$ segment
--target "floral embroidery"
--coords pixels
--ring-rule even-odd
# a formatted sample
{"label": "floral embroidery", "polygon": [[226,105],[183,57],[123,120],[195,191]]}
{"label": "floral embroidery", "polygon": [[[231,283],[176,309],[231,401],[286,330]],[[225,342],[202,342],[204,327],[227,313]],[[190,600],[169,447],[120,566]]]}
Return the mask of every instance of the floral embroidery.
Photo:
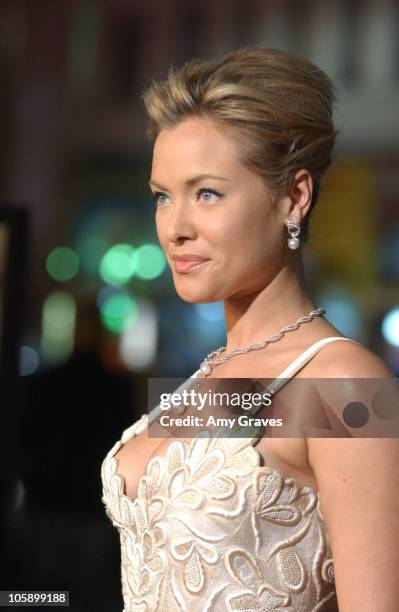
{"label": "floral embroidery", "polygon": [[164,456],[153,457],[148,463],[145,474],[139,479],[137,499],[132,500],[124,494],[124,478],[117,472],[118,462],[114,455],[125,442],[145,429],[148,423],[147,414],[123,432],[121,440],[110,450],[102,465],[103,499],[107,514],[121,535],[121,572],[124,612],[161,610],[167,612],[177,610],[211,612],[266,610],[299,610],[294,599],[301,594],[301,607],[306,596],[307,609],[311,610],[334,591],[333,568],[327,533],[319,509],[317,492],[308,487],[299,488],[293,478],[283,478],[277,469],[260,466],[260,455],[254,446],[255,438],[214,438],[204,431],[188,443],[179,439],[170,444]]}
{"label": "floral embroidery", "polygon": [[229,609],[233,612],[237,611],[270,610],[275,610],[285,608],[290,604],[290,596],[285,593],[276,591],[271,585],[265,583],[261,572],[256,563],[255,559],[244,550],[240,549],[232,549],[226,555],[225,563],[229,572],[239,584],[248,590],[242,590],[237,594],[229,595],[227,599]]}

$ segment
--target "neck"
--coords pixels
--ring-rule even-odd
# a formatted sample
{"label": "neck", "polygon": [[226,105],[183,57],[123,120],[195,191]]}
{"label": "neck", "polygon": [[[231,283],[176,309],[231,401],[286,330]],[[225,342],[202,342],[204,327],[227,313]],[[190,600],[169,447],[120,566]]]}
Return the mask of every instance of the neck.
{"label": "neck", "polygon": [[302,261],[294,268],[287,265],[281,269],[268,284],[259,291],[240,297],[235,296],[226,300],[224,304],[227,339],[226,348],[227,352],[264,340],[268,336],[276,334],[284,327],[295,322],[301,317],[308,314],[316,308],[306,289]]}

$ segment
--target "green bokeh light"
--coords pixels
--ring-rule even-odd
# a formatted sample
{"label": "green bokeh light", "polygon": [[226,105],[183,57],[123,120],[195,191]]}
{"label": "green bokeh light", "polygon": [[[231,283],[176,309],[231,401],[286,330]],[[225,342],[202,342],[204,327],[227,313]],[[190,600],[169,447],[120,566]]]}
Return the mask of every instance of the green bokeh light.
{"label": "green bokeh light", "polygon": [[156,278],[162,274],[166,266],[166,260],[163,251],[159,246],[151,244],[143,244],[136,250],[134,255],[135,267],[135,275],[144,280],[151,280]]}
{"label": "green bokeh light", "polygon": [[99,270],[101,278],[107,283],[115,285],[122,285],[128,282],[133,275],[136,267],[135,258],[134,256],[135,250],[130,244],[124,244],[120,243],[113,246],[106,252],[101,260]]}
{"label": "green bokeh light", "polygon": [[68,293],[61,291],[57,291],[49,295],[44,301],[42,313],[42,329],[41,348],[46,357],[52,359],[57,360],[67,357],[71,352],[73,348],[76,316],[76,303],[74,298]]}
{"label": "green bokeh light", "polygon": [[57,247],[49,253],[46,262],[46,268],[49,275],[54,279],[61,282],[70,280],[76,276],[79,268],[79,259],[74,250],[68,247]]}
{"label": "green bokeh light", "polygon": [[138,308],[134,299],[127,295],[117,294],[109,298],[103,305],[100,310],[102,322],[107,329],[116,333],[121,333],[134,322],[138,315]]}

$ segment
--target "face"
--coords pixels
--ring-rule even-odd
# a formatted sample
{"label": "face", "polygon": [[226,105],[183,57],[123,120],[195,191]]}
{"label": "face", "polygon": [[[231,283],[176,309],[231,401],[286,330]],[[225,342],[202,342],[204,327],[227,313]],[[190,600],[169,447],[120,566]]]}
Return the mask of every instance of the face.
{"label": "face", "polygon": [[150,185],[154,195],[156,208],[156,223],[159,240],[172,270],[176,291],[183,300],[192,303],[203,303],[244,297],[261,291],[272,279],[279,267],[284,252],[283,243],[283,219],[267,190],[263,179],[243,165],[239,158],[235,143],[215,127],[213,123],[203,118],[189,118],[175,126],[161,131],[155,143]]}

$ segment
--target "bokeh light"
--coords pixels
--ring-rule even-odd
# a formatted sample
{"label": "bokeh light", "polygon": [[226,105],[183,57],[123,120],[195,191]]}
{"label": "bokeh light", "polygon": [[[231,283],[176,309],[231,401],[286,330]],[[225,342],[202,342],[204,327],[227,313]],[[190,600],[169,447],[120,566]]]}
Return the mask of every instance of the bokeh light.
{"label": "bokeh light", "polygon": [[160,276],[166,268],[166,260],[163,251],[159,246],[151,244],[142,244],[136,251],[134,256],[135,264],[135,275],[144,280],[151,280]]}
{"label": "bokeh light", "polygon": [[112,297],[116,295],[124,295],[129,296],[127,289],[123,287],[111,285],[106,285],[100,289],[97,295],[97,301],[96,299],[97,306],[100,310],[108,300]]}
{"label": "bokeh light", "polygon": [[75,251],[68,247],[61,247],[61,246],[52,250],[47,257],[46,264],[46,268],[49,275],[55,280],[62,282],[70,280],[76,276],[79,268],[79,259]]}
{"label": "bokeh light", "polygon": [[110,331],[117,333],[121,333],[128,327],[134,323],[138,315],[138,308],[134,299],[127,294],[119,293],[113,295],[103,302],[100,308],[100,313],[103,324]]}
{"label": "bokeh light", "polygon": [[390,344],[395,347],[399,347],[399,308],[397,307],[387,313],[384,318],[382,322],[382,333],[385,340]]}
{"label": "bokeh light", "polygon": [[197,315],[202,319],[206,321],[211,322],[223,321],[224,317],[224,307],[223,302],[213,302],[215,303],[201,304],[195,304],[194,309]]}
{"label": "bokeh light", "polygon": [[37,352],[32,348],[28,346],[20,346],[19,368],[19,372],[21,376],[27,376],[33,374],[37,370],[39,363],[39,357]]}
{"label": "bokeh light", "polygon": [[155,361],[157,352],[158,332],[159,323],[157,310],[154,304],[148,300],[141,298],[138,301],[138,315],[137,319],[127,326],[120,338],[119,350],[122,362],[131,370],[136,371],[140,371],[151,366]]}
{"label": "bokeh light", "polygon": [[131,244],[121,243],[112,246],[104,255],[101,260],[99,270],[101,278],[107,283],[115,285],[122,285],[126,283],[130,280],[134,273],[136,265],[134,255],[135,249]]}
{"label": "bokeh light", "polygon": [[43,353],[49,361],[58,361],[66,359],[72,352],[74,344],[74,338],[76,319],[76,303],[73,297],[69,293],[61,291],[56,291],[49,295],[46,299],[43,305],[42,316],[42,331],[41,346]]}

